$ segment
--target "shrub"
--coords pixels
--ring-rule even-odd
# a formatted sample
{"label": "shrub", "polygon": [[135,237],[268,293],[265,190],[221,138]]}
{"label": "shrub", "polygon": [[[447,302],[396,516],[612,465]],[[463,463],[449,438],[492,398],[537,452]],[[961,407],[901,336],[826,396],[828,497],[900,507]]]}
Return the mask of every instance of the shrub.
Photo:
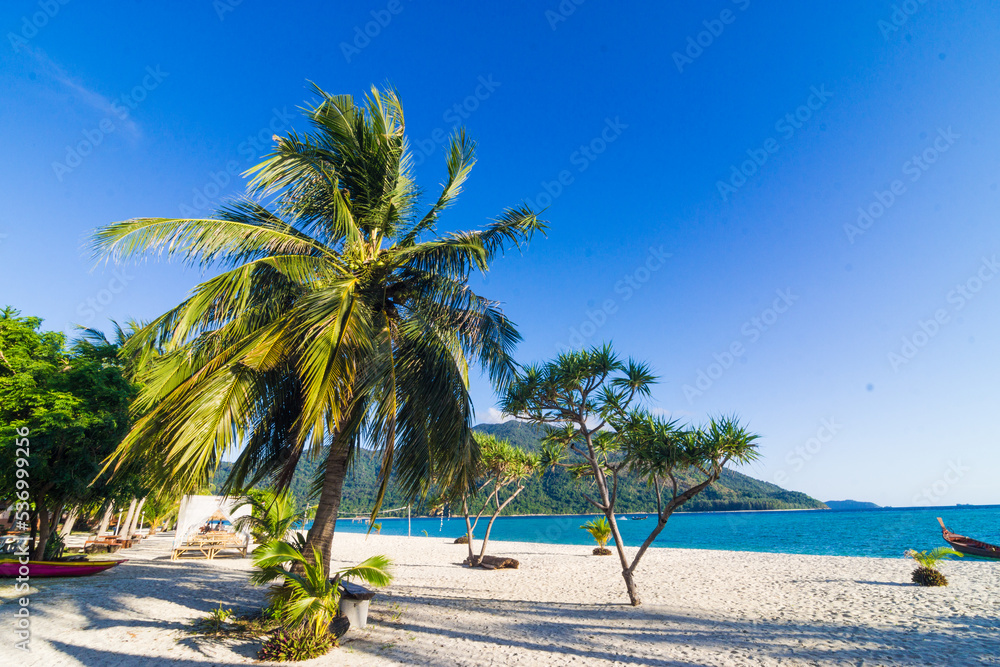
{"label": "shrub", "polygon": [[258,654],[259,660],[280,662],[289,661],[302,661],[322,656],[329,652],[335,644],[333,638],[325,632],[315,632],[307,628],[295,631],[283,630],[277,631],[264,641],[261,649]]}
{"label": "shrub", "polygon": [[947,586],[948,582],[946,577],[936,569],[937,564],[949,556],[955,556],[962,557],[962,554],[948,547],[940,547],[930,551],[921,551],[909,550],[904,554],[918,563],[919,567],[912,573],[911,578],[914,583],[923,586]]}
{"label": "shrub", "polygon": [[592,552],[596,555],[605,555],[600,551],[607,551],[604,548],[611,536],[611,528],[608,521],[605,517],[601,517],[585,524],[579,527],[590,533],[597,543],[599,547]]}
{"label": "shrub", "polygon": [[919,567],[912,572],[912,581],[921,586],[948,586],[948,581],[944,574],[935,569],[924,567]]}

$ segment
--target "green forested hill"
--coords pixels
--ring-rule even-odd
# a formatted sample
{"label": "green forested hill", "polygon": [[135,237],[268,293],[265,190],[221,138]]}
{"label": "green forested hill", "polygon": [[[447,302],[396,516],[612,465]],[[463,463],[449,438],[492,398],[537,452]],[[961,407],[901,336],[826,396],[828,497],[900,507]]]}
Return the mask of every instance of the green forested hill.
{"label": "green forested hill", "polygon": [[[684,507],[683,511],[716,511],[825,508],[823,503],[803,493],[790,491],[731,470],[725,470],[718,481]],[[505,509],[504,514],[559,514],[592,513],[593,509],[582,496],[580,485],[564,469],[556,469],[530,481],[523,492]],[[371,454],[362,454],[355,462],[353,470],[344,486],[341,515],[364,514],[370,512],[377,488],[378,458]],[[625,474],[619,487],[618,512],[633,513],[656,511],[656,502],[652,490],[641,481]],[[500,424],[483,424],[476,427],[479,431],[496,435],[530,451],[538,450],[543,431],[540,427],[511,421]],[[292,493],[305,505],[311,481],[315,475],[316,464],[311,461],[302,461],[292,483]],[[391,485],[383,504],[384,509],[407,505],[407,500]],[[214,478],[219,485],[228,473],[229,465],[224,463]],[[427,509],[414,502],[413,513],[422,515]]]}

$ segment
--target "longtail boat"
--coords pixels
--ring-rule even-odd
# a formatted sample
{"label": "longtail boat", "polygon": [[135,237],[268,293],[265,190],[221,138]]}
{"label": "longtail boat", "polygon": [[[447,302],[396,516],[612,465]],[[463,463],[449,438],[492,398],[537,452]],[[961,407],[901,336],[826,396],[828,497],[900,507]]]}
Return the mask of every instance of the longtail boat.
{"label": "longtail boat", "polygon": [[[27,565],[28,569],[27,576],[35,578],[52,577],[68,577],[89,576],[107,570],[127,561],[127,558],[122,560],[100,561],[77,560],[57,561],[29,561]],[[6,558],[0,561],[0,578],[10,578],[22,576],[21,570],[22,566],[18,559]]]}
{"label": "longtail boat", "polygon": [[994,545],[953,533],[946,528],[942,518],[938,517],[938,520],[941,526],[943,539],[953,547],[957,551],[965,554],[987,558],[1000,560],[1000,546]]}

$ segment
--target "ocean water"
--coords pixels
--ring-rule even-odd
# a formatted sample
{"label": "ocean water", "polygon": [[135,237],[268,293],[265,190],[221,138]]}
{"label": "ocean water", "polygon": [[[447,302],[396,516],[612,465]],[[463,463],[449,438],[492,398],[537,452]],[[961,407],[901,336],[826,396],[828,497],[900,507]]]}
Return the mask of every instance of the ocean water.
{"label": "ocean water", "polygon": [[[936,517],[942,517],[950,530],[983,541],[1000,544],[1000,505],[928,508],[891,508],[864,510],[833,510],[688,513],[674,514],[653,546],[822,555],[901,557],[908,548],[923,550],[945,545]],[[594,545],[591,536],[579,527],[594,515],[559,516],[499,517],[494,525],[490,539],[560,544]],[[464,519],[460,517],[445,518],[412,518],[411,534],[453,539],[465,533]],[[619,515],[619,526],[626,545],[639,546],[655,526],[655,515],[629,515]],[[407,535],[407,519],[381,518],[382,534]],[[367,524],[343,517],[337,523],[336,531],[366,532]],[[483,518],[477,530],[477,536],[482,536],[488,518]],[[635,520],[635,516],[648,516],[647,520]]]}

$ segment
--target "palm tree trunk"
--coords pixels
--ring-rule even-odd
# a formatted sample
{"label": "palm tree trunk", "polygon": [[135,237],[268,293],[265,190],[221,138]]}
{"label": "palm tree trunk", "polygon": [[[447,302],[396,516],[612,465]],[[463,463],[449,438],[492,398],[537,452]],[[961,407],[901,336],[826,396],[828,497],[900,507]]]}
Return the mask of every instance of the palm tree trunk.
{"label": "palm tree trunk", "polygon": [[139,523],[142,509],[146,500],[145,496],[139,502],[131,519],[131,523],[127,526],[128,532],[126,537],[129,537],[137,531],[137,527]]}
{"label": "palm tree trunk", "polygon": [[71,509],[63,526],[60,532],[61,537],[65,538],[69,536],[79,515],[79,506],[74,505]]}
{"label": "palm tree trunk", "polygon": [[133,498],[130,503],[128,511],[124,522],[119,525],[118,530],[118,535],[126,539],[128,538],[128,534],[121,529],[123,528],[128,529],[131,523],[132,518],[135,512],[135,508],[137,504],[137,499]]}
{"label": "palm tree trunk", "polygon": [[472,542],[473,540],[473,527],[470,521],[467,496],[465,493],[462,498],[463,500],[463,510],[467,531],[469,559],[470,564],[473,564],[474,555]]}
{"label": "palm tree trunk", "polygon": [[106,504],[97,535],[105,534],[108,530],[109,524],[114,512],[114,503],[109,500]]}
{"label": "palm tree trunk", "polygon": [[305,555],[312,562],[314,548],[319,551],[325,568],[329,568],[334,533],[340,506],[344,480],[346,476],[349,451],[348,445],[337,450],[331,449],[327,459],[322,488],[312,526],[307,534]]}

